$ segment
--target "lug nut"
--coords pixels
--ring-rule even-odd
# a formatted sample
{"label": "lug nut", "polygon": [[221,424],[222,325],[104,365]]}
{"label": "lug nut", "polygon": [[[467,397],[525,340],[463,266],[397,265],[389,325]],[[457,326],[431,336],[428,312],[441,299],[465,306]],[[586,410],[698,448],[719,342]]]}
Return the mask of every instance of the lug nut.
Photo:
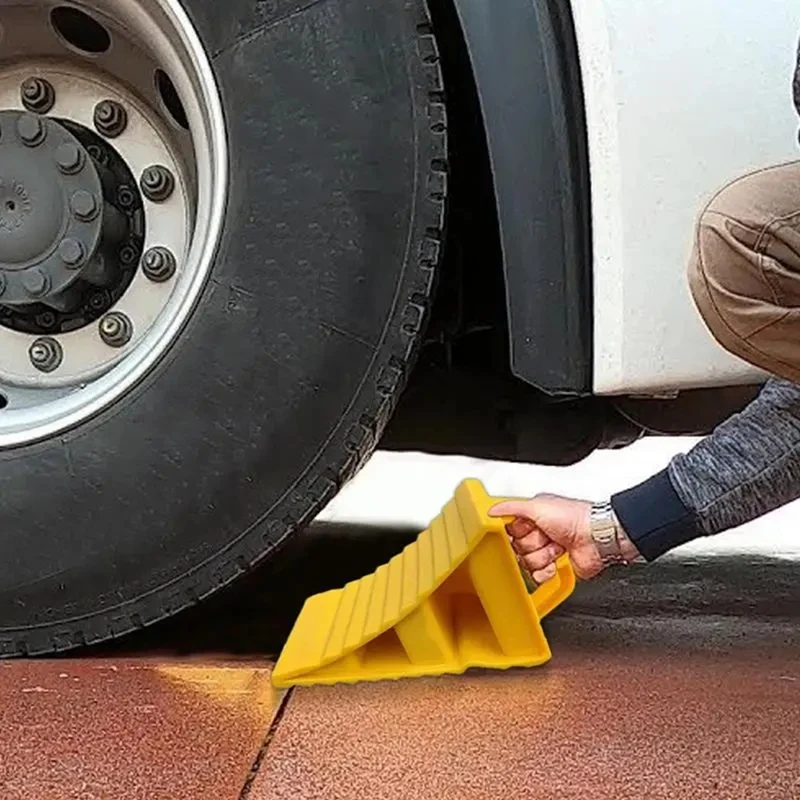
{"label": "lug nut", "polygon": [[108,138],[115,138],[125,131],[128,121],[128,116],[124,107],[120,104],[111,100],[103,100],[95,106],[94,111],[93,119],[95,127],[100,133]]}
{"label": "lug nut", "polygon": [[58,167],[61,172],[68,175],[72,175],[77,173],[82,169],[84,162],[84,155],[82,150],[74,142],[65,142],[58,147],[55,154],[55,160]]}
{"label": "lug nut", "polygon": [[175,185],[175,181],[171,172],[165,167],[158,165],[148,167],[144,171],[140,183],[141,190],[148,199],[154,202],[163,202],[172,194]]}
{"label": "lug nut", "polygon": [[130,341],[133,331],[132,325],[128,317],[124,313],[113,311],[105,315],[102,319],[99,325],[99,330],[100,336],[104,343],[111,347],[118,348],[123,346]]}
{"label": "lug nut", "polygon": [[76,218],[84,222],[88,222],[95,218],[99,211],[99,205],[94,195],[86,190],[78,190],[72,196],[70,202],[71,209]]}
{"label": "lug nut", "polygon": [[25,114],[20,117],[17,122],[17,132],[22,142],[29,147],[35,147],[41,144],[44,140],[46,136],[46,130],[42,121],[39,117],[29,114]]}
{"label": "lug nut", "polygon": [[38,268],[34,268],[29,269],[22,275],[21,282],[28,295],[33,298],[38,298],[45,294],[50,286],[50,278]]}
{"label": "lug nut", "polygon": [[164,282],[168,280],[174,275],[176,268],[176,259],[170,250],[160,246],[148,249],[145,253],[142,260],[142,269],[146,277],[152,281],[158,283]]}
{"label": "lug nut", "polygon": [[22,83],[20,92],[22,103],[26,110],[35,113],[44,114],[50,111],[54,104],[55,100],[55,91],[51,83],[43,78],[32,77],[27,79]]}
{"label": "lug nut", "polygon": [[60,243],[58,249],[59,256],[63,263],[69,268],[74,269],[80,267],[83,263],[85,259],[85,249],[83,245],[79,240],[72,238],[65,238]]}
{"label": "lug nut", "polygon": [[29,350],[29,357],[32,364],[37,370],[46,373],[50,373],[59,367],[63,359],[63,351],[61,346],[58,341],[50,337],[40,337],[34,341]]}

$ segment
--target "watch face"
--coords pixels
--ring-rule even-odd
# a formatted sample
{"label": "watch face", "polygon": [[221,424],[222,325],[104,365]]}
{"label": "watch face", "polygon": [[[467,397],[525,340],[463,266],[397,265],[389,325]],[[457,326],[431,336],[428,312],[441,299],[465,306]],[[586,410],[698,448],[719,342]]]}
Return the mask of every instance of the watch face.
{"label": "watch face", "polygon": [[616,553],[618,550],[616,532],[612,524],[606,523],[601,527],[597,526],[592,531],[592,536],[596,544],[601,557]]}
{"label": "watch face", "polygon": [[612,530],[607,528],[596,530],[594,538],[596,542],[605,545],[612,543],[614,539],[614,535]]}

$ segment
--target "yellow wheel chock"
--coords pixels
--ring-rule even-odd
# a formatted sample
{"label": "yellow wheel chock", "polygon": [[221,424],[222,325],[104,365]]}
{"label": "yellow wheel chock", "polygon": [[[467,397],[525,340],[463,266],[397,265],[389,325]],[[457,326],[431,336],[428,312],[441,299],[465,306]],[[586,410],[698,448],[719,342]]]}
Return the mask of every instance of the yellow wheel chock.
{"label": "yellow wheel chock", "polygon": [[488,517],[488,510],[500,500],[489,497],[479,480],[466,480],[458,488],[454,497],[418,539],[373,573],[347,584],[344,588],[311,596],[305,603],[274,669],[273,682],[276,687],[380,680],[463,672],[470,667],[501,668],[537,666],[549,660],[552,654],[539,621],[572,593],[576,580],[566,555],[559,559],[556,576],[529,594],[504,527],[508,520]]}

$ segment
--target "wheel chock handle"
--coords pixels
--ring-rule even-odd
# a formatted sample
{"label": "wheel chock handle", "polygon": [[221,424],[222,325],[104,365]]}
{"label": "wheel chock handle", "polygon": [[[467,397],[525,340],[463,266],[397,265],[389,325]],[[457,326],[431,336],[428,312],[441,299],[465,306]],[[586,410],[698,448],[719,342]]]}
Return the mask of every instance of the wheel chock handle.
{"label": "wheel chock handle", "polygon": [[[556,574],[551,578],[538,586],[531,594],[531,600],[537,612],[539,618],[543,618],[559,605],[562,600],[572,592],[576,584],[576,578],[568,555],[564,554],[556,560]],[[488,498],[490,508],[494,506],[518,498]],[[496,518],[502,525],[504,529],[515,520],[513,516]]]}

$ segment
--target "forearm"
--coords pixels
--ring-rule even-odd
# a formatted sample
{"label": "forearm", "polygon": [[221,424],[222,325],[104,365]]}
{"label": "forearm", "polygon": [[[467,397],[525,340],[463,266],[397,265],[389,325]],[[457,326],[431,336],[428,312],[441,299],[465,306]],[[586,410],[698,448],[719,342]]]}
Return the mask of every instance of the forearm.
{"label": "forearm", "polygon": [[674,458],[667,469],[639,486],[615,496],[613,504],[620,521],[642,554],[649,560],[677,546],[700,536],[711,535],[743,524],[800,497],[800,386],[784,381],[772,380],[746,409],[723,424],[688,453]]}

